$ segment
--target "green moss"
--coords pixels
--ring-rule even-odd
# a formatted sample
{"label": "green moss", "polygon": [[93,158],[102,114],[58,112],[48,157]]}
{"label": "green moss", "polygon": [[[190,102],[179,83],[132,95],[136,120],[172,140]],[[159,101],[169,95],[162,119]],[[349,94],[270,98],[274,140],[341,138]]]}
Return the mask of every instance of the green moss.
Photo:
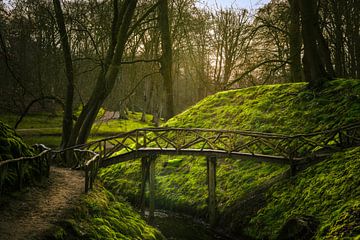
{"label": "green moss", "polygon": [[82,239],[142,239],[146,240],[161,239],[165,239],[158,230],[151,226],[147,225],[137,212],[135,212],[129,204],[119,197],[116,197],[111,193],[98,184],[93,191],[83,197],[77,209],[73,210],[73,219],[67,220],[72,229],[67,231],[67,237],[71,236]]}
{"label": "green moss", "polygon": [[3,160],[25,156],[31,156],[33,153],[33,149],[23,142],[22,138],[18,136],[15,132],[15,131],[5,124],[1,122],[0,123],[0,155]]}
{"label": "green moss", "polygon": [[258,237],[270,236],[271,238],[275,238],[278,232],[287,219],[293,216],[300,215],[307,215],[316,217],[320,222],[320,230],[317,236],[318,239],[326,238],[331,239],[338,237],[342,239],[346,237],[355,237],[360,231],[359,205],[360,187],[360,147],[342,153],[338,153],[328,160],[311,167],[300,173],[293,179],[276,184],[268,193],[268,202],[266,206],[258,212],[257,216],[252,218],[250,227],[247,230],[249,234]]}
{"label": "green moss", "polygon": [[52,235],[53,238],[57,240],[61,240],[66,239],[66,231],[62,228],[58,226],[54,228]]}
{"label": "green moss", "polygon": [[[34,150],[23,141],[22,138],[17,135],[14,130],[5,124],[0,121],[0,161],[2,161],[22,157],[31,156],[34,154]],[[0,186],[3,186],[3,189],[0,189],[0,191],[12,191],[17,188],[17,183],[16,164],[10,164],[1,168],[2,174],[1,172]],[[27,162],[23,164],[22,169],[25,183],[29,183],[34,181],[35,177],[39,172],[35,164]]]}
{"label": "green moss", "polygon": [[260,86],[237,90],[221,92],[206,98],[196,105],[171,119],[164,126],[200,127],[205,128],[232,129],[291,134],[301,133],[321,130],[346,124],[359,120],[360,112],[360,82],[356,80],[337,80],[328,83],[326,88],[322,91],[318,92],[313,92],[307,89],[306,83],[284,84]]}

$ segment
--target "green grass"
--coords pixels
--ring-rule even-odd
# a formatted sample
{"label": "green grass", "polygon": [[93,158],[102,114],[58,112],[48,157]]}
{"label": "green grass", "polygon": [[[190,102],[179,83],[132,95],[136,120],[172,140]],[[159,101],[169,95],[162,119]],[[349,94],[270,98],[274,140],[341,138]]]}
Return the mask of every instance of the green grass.
{"label": "green grass", "polygon": [[[29,115],[24,118],[16,131],[24,140],[27,144],[32,145],[36,143],[41,143],[53,148],[57,148],[61,144],[62,122],[62,118],[60,115],[56,116],[52,116],[45,114],[36,114],[32,115]],[[154,126],[151,122],[152,116],[148,114],[146,116],[146,122],[141,122],[141,113],[135,112],[129,112],[128,120],[122,119],[113,119],[106,122],[96,121],[92,128],[90,137],[88,141],[91,141],[103,138],[105,136],[115,135],[122,132],[127,132],[139,128],[144,128]],[[18,116],[10,114],[0,115],[0,120],[12,126],[14,126],[18,118]]]}
{"label": "green grass", "polygon": [[[25,129],[50,128],[61,129],[62,123],[62,116],[60,115],[56,115],[56,116],[44,113],[45,114],[30,114],[23,118],[23,119],[20,124],[19,123],[18,129]],[[19,117],[18,115],[10,114],[2,114],[0,117],[0,121],[2,121],[6,123],[12,127],[14,127]]]}
{"label": "green grass", "polygon": [[[208,128],[238,130],[247,130],[287,134],[306,133],[328,129],[360,121],[360,81],[354,80],[337,80],[328,83],[322,91],[314,92],[308,89],[306,83],[286,84],[260,86],[237,90],[221,92],[206,98],[194,106],[166,122],[163,127]],[[259,209],[266,205],[262,200],[266,188],[262,189],[283,176],[288,167],[265,163],[258,163],[251,161],[237,161],[229,159],[220,159],[217,169],[217,196],[218,210],[221,216],[221,223],[228,231],[237,233],[246,226]],[[157,206],[175,210],[183,211],[206,218],[207,195],[206,174],[206,164],[204,158],[186,157],[163,157],[158,157],[156,170],[157,174],[157,187],[156,198]],[[100,172],[100,177],[108,188],[117,193],[123,194],[133,201],[139,196],[140,168],[139,163],[124,163],[107,168]],[[251,194],[255,194],[257,198],[251,202],[246,202]],[[261,236],[272,235],[265,229]],[[248,204],[252,207],[242,205],[244,201]]]}

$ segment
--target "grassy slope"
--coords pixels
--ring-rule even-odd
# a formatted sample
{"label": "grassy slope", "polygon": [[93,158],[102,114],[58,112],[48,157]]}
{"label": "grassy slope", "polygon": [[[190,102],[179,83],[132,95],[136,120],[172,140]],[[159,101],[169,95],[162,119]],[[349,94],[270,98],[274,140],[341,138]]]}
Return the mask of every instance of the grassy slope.
{"label": "grassy slope", "polygon": [[119,197],[116,197],[100,185],[97,185],[92,192],[82,198],[81,202],[76,209],[73,210],[72,217],[60,223],[58,228],[53,231],[52,236],[56,239],[95,239],[93,240],[111,239],[115,240],[120,239],[138,239],[147,240],[164,239],[161,233],[153,227],[148,225],[133,209],[129,204]]}
{"label": "grassy slope", "polygon": [[360,236],[360,147],[358,147],[347,151],[334,154],[332,158],[328,160],[311,167],[300,173],[295,178],[280,182],[271,188],[267,196],[268,200],[267,205],[258,212],[257,216],[252,218],[250,227],[247,229],[249,234],[253,236],[262,237],[269,235],[273,238],[277,235],[278,231],[288,218],[295,216],[303,215],[314,216],[320,221],[320,227],[316,238],[326,238],[330,239]]}
{"label": "grassy slope", "polygon": [[[326,129],[358,121],[360,120],[360,82],[348,80],[331,81],[323,91],[317,93],[307,90],[305,83],[275,85],[254,87],[245,89],[222,92],[208,97],[193,107],[169,120],[164,126],[212,128],[223,129],[236,129],[289,134],[309,132]],[[204,159],[178,156],[176,159],[168,157],[161,157],[157,167],[157,188],[157,204],[161,206],[194,213],[205,214],[207,193],[206,180],[206,168]],[[231,215],[232,209],[250,192],[267,183],[286,170],[286,168],[271,164],[242,161],[235,162],[228,159],[219,161],[217,176],[218,185],[217,194],[220,213],[231,216],[231,226],[233,231],[250,220],[250,216]],[[126,195],[131,201],[138,195],[140,166],[127,163],[110,167],[99,174],[107,186]],[[268,235],[275,236],[282,223],[278,223],[271,227],[263,229],[262,235]],[[271,224],[279,220],[266,217],[252,220]],[[247,231],[253,234],[258,231],[252,228]],[[284,187],[283,191],[291,191],[291,189]],[[259,203],[257,207],[262,207],[263,203]],[[317,194],[308,196],[316,198]],[[353,186],[353,182],[345,183]]]}

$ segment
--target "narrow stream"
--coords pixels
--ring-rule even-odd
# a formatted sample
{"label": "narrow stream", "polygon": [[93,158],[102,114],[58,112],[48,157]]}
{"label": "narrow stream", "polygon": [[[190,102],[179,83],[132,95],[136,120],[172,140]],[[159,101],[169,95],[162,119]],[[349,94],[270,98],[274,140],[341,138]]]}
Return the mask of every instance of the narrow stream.
{"label": "narrow stream", "polygon": [[161,211],[155,211],[155,225],[162,233],[168,240],[234,240],[234,238],[230,238],[216,233],[210,229],[208,225],[203,222],[195,220],[189,216],[185,216],[169,212]]}

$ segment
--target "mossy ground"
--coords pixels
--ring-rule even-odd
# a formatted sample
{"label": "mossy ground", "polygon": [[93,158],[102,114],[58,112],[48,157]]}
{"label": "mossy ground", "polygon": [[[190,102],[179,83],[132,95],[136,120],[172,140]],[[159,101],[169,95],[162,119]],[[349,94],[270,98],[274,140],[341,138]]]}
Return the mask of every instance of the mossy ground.
{"label": "mossy ground", "polygon": [[317,236],[318,239],[341,239],[360,236],[360,146],[353,149],[335,154],[329,159],[318,164],[310,167],[304,171],[299,173],[295,178],[280,182],[274,185],[270,190],[267,197],[268,202],[266,206],[259,211],[256,216],[252,218],[248,230],[249,234],[261,238],[267,236],[275,238],[278,232],[287,219],[299,215],[313,216],[321,222]]}
{"label": "mossy ground", "polygon": [[[315,92],[308,89],[306,83],[286,84],[261,86],[238,90],[221,92],[206,98],[196,105],[169,120],[164,126],[171,127],[200,128],[247,130],[287,134],[306,133],[328,129],[360,121],[360,81],[352,80],[336,80],[328,83],[322,91]],[[206,217],[207,196],[206,175],[206,164],[204,158],[185,157],[179,156],[175,157],[160,157],[157,162],[157,206],[189,212]],[[287,167],[264,163],[258,163],[251,161],[237,161],[229,159],[219,160],[217,171],[217,197],[219,213],[225,215],[237,206],[253,191],[271,182],[286,171]],[[106,186],[115,191],[123,194],[133,201],[138,197],[140,178],[140,167],[138,163],[125,163],[110,167],[101,171],[100,176]],[[231,231],[236,231],[247,224],[251,217],[256,215],[256,211],[248,215],[239,216],[235,219],[229,219],[225,220]],[[275,219],[273,228],[271,218],[265,218],[265,223],[270,223],[268,227],[262,230],[247,231],[254,235],[255,232],[263,231],[260,236],[274,236],[283,222]],[[304,175],[304,179],[309,179],[319,172],[314,171]],[[293,187],[288,186],[281,190],[293,195]],[[255,208],[260,209],[269,205],[260,202]],[[296,194],[312,196],[305,192],[298,191]],[[338,183],[343,186],[352,184],[352,178],[349,183]],[[333,178],[328,178],[324,181],[340,181]],[[333,204],[336,200],[328,199]],[[284,218],[290,216],[284,213]]]}
{"label": "mossy ground", "polygon": [[100,185],[97,185],[92,192],[83,196],[77,208],[73,209],[72,217],[60,223],[58,227],[53,231],[52,236],[56,239],[92,239],[96,240],[107,239],[121,240],[126,239],[151,240],[160,239],[164,239],[161,233],[155,228],[147,224],[138,213],[134,211],[130,204],[126,202],[121,198],[115,196]]}

